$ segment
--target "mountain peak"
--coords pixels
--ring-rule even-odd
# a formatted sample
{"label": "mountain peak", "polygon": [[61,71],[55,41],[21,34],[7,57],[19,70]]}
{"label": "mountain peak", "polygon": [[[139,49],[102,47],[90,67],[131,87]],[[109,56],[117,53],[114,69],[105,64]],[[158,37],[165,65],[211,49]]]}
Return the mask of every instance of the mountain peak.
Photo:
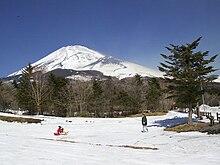
{"label": "mountain peak", "polygon": [[84,67],[84,66],[96,61],[100,58],[104,57],[105,56],[101,54],[86,47],[79,45],[75,45],[73,46],[69,46],[63,47],[59,49],[38,61],[33,64],[33,66],[36,66],[46,68],[47,71],[49,71],[60,68],[63,69],[71,69],[78,70]]}
{"label": "mountain peak", "polygon": [[58,52],[60,50],[74,52],[80,52],[84,53],[97,55],[99,56],[101,56],[99,55],[103,56],[105,55],[101,55],[102,54],[98,52],[93,50],[81,45],[71,45],[69,46],[63,47],[57,50]]}

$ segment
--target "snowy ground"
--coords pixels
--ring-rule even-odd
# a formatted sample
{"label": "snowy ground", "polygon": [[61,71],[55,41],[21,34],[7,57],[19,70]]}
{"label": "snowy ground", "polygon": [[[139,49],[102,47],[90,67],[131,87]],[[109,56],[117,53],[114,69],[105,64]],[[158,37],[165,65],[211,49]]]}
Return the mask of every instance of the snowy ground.
{"label": "snowy ground", "polygon": [[[204,133],[193,132],[187,133],[179,133],[162,131],[165,127],[186,121],[187,114],[175,112],[170,112],[166,115],[157,117],[153,116],[148,118],[148,125],[149,132],[142,134],[141,118],[117,118],[111,119],[107,118],[103,119],[97,118],[61,118],[37,116],[37,117],[45,120],[40,124],[11,123],[0,121],[0,148],[0,164],[3,165],[31,164],[36,165],[40,164],[51,165],[67,165],[71,164],[80,165],[144,165],[168,165],[172,164],[210,165],[217,165],[220,161],[220,135],[208,135]],[[69,131],[68,136],[57,137],[53,135],[59,124]],[[158,148],[158,150],[152,150],[138,149],[119,147],[123,145]],[[1,112],[0,115],[6,115]]]}

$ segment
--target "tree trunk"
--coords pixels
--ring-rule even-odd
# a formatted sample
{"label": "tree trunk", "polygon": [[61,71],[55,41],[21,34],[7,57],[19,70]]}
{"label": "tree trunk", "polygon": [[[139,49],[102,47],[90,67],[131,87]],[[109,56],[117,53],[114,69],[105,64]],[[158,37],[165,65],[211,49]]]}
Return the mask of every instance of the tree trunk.
{"label": "tree trunk", "polygon": [[197,118],[200,119],[201,118],[200,114],[199,103],[197,102],[196,110]]}
{"label": "tree trunk", "polygon": [[41,108],[41,106],[38,102],[37,105],[37,111],[39,115],[43,115]]}
{"label": "tree trunk", "polygon": [[191,125],[193,124],[192,119],[192,103],[189,104],[188,118],[188,124]]}
{"label": "tree trunk", "polygon": [[81,104],[83,104],[80,100],[79,106],[80,110],[80,114],[84,113],[83,112],[83,105]]}

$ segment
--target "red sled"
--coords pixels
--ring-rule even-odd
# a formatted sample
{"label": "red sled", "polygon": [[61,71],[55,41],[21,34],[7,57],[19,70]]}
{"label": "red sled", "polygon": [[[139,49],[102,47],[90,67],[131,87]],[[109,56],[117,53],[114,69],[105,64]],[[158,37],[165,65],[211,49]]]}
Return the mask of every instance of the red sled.
{"label": "red sled", "polygon": [[55,136],[66,135],[68,134],[68,130],[67,132],[58,133],[54,133]]}

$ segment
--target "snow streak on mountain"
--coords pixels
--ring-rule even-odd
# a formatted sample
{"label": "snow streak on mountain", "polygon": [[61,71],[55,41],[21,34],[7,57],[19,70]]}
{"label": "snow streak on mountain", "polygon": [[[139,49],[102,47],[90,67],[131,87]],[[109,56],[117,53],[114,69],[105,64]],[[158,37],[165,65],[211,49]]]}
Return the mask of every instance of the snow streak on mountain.
{"label": "snow streak on mountain", "polygon": [[[157,77],[161,77],[162,73],[156,70],[150,69],[133,63],[116,59],[110,56],[106,56],[100,53],[87,48],[83,46],[75,45],[77,46],[69,46],[61,48],[52,53],[36,62],[31,65],[42,68],[47,72],[57,69],[63,69],[80,70],[78,71],[87,70],[92,70],[101,72],[105,75],[108,76],[112,76],[116,77],[120,79],[128,77],[132,77],[137,74],[142,75],[140,76]],[[22,69],[18,71],[8,76],[13,76],[21,74]]]}

